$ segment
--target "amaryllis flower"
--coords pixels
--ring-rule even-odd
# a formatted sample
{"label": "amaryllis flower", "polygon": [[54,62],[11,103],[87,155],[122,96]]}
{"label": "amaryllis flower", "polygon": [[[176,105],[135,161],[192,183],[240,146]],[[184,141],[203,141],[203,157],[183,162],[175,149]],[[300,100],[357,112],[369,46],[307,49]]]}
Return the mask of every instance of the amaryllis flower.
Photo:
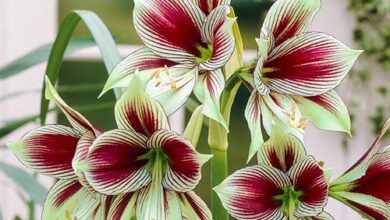
{"label": "amaryllis flower", "polygon": [[[307,30],[315,14],[320,9],[320,0],[277,0],[268,12],[263,25],[261,36],[257,41],[259,48],[259,53],[252,79],[247,81],[253,89],[252,94],[247,106],[246,115],[252,135],[252,141],[250,153],[251,158],[263,142],[260,126],[263,126],[269,135],[273,125],[277,124],[286,132],[291,133],[299,138],[303,138],[303,133],[307,123],[307,119],[311,121],[318,127],[323,129],[350,132],[350,119],[347,109],[341,99],[333,89],[345,78],[361,51],[353,50],[329,35],[317,32],[308,32]],[[262,122],[259,115],[263,115]]]}
{"label": "amaryllis flower", "polygon": [[123,216],[134,216],[138,219],[153,219],[157,220],[168,219],[180,219],[189,215],[192,219],[212,219],[209,210],[202,200],[191,191],[196,187],[201,178],[201,166],[210,159],[209,155],[198,154],[190,142],[171,130],[166,116],[160,104],[144,92],[145,87],[137,73],[133,78],[128,89],[117,102],[115,109],[116,120],[119,128],[100,135],[93,143],[88,153],[86,163],[82,166],[87,180],[96,191],[109,195],[120,195],[113,202],[112,208],[109,212],[109,219],[131,219]]}
{"label": "amaryllis flower", "polygon": [[127,87],[133,73],[138,69],[145,80],[149,80],[146,89],[147,93],[161,103],[167,115],[171,114],[183,105],[193,90],[198,99],[205,104],[203,114],[227,126],[220,112],[219,98],[225,85],[225,80],[221,68],[229,59],[234,51],[235,43],[232,28],[236,18],[229,18],[228,14],[230,10],[229,1],[189,0],[135,0],[134,17],[134,23],[138,34],[147,47],[141,49],[131,54],[116,66],[106,84],[103,93],[114,87]]}
{"label": "amaryllis flower", "polygon": [[68,119],[72,127],[60,125],[49,125],[37,128],[29,132],[19,141],[9,144],[10,149],[25,166],[38,173],[59,179],[50,190],[48,194],[43,208],[42,219],[104,219],[105,202],[111,199],[99,194],[91,188],[84,178],[84,174],[77,168],[79,163],[84,160],[93,140],[101,133],[96,129],[79,113],[66,104],[57,93],[46,77],[46,97],[54,101],[63,112]]}
{"label": "amaryllis flower", "polygon": [[223,205],[232,216],[238,219],[270,219],[281,220],[286,218],[291,219],[329,219],[327,214],[323,213],[323,209],[327,202],[328,184],[326,176],[323,170],[313,157],[306,155],[303,145],[298,139],[291,135],[286,135],[279,129],[273,128],[273,135],[264,145],[259,153],[259,164],[239,170],[230,176],[220,185],[214,188],[221,200]]}
{"label": "amaryllis flower", "polygon": [[387,131],[390,126],[390,119],[388,119],[374,143],[360,160],[345,173],[340,177],[331,183],[330,196],[342,202],[361,214],[365,218],[379,220],[389,220],[390,218],[390,146],[385,148],[381,149],[379,144],[383,136]]}

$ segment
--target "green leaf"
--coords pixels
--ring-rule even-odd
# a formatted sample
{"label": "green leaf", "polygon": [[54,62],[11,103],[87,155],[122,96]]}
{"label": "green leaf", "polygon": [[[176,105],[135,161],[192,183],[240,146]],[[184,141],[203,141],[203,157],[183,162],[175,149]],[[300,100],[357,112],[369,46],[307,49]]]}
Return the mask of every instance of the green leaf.
{"label": "green leaf", "polygon": [[43,205],[48,189],[47,189],[38,182],[32,175],[25,171],[17,167],[4,163],[0,161],[0,170],[7,176],[11,179],[26,193],[27,193],[32,200],[41,205]]}
{"label": "green leaf", "polygon": [[[54,86],[58,78],[60,69],[66,49],[69,43],[71,36],[81,19],[86,24],[97,44],[102,55],[107,70],[109,74],[114,67],[121,59],[113,38],[108,29],[96,14],[90,11],[80,10],[76,10],[69,13],[65,18],[60,27],[59,32],[54,43],[50,54],[46,71],[46,74]],[[44,124],[45,122],[49,107],[49,101],[45,99],[45,83],[43,83],[41,105],[40,118],[41,124]],[[116,92],[117,97],[120,95]]]}
{"label": "green leaf", "polygon": [[[50,52],[52,48],[53,44],[46,44],[32,51],[21,57],[20,57],[4,66],[0,70],[0,79],[4,79],[14,75],[18,74],[27,69],[31,67],[44,62],[48,60]],[[81,49],[94,46],[96,44],[93,38],[89,37],[79,37],[77,38],[73,38],[70,40],[68,48],[66,50],[65,55],[69,55],[74,52]]]}

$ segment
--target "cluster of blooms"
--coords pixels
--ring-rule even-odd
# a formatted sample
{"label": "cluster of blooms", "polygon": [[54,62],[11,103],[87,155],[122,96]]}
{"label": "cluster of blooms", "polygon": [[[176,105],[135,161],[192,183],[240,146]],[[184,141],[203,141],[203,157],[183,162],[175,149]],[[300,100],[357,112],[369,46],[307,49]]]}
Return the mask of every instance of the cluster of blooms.
{"label": "cluster of blooms", "polygon": [[[116,66],[105,85],[102,94],[116,87],[127,87],[115,106],[115,117],[118,129],[107,131],[100,131],[84,117],[65,103],[57,93],[51,83],[46,78],[46,97],[55,102],[67,117],[72,127],[49,125],[32,130],[19,141],[8,145],[24,165],[37,172],[58,179],[48,194],[43,211],[43,220],[82,219],[136,219],[140,220],[213,219],[209,208],[193,191],[201,178],[201,167],[212,157],[197,152],[191,142],[171,130],[167,118],[185,103],[192,91],[203,105],[203,114],[228,129],[228,124],[221,112],[220,98],[228,78],[223,70],[236,48],[237,39],[232,27],[236,23],[229,0],[135,0],[134,21],[137,32],[146,46],[131,54]],[[330,181],[330,174],[311,156],[307,155],[303,143],[303,134],[308,120],[321,129],[350,132],[350,121],[347,109],[341,99],[333,89],[345,78],[361,51],[352,50],[329,35],[307,30],[314,16],[320,7],[320,0],[276,0],[265,19],[258,42],[258,55],[255,60],[238,71],[240,78],[252,92],[245,111],[252,138],[248,159],[257,154],[258,164],[238,171],[214,188],[227,211],[236,219],[333,219],[324,209],[329,195],[357,211],[368,219],[390,219],[390,149],[379,149],[379,141],[390,125],[390,119],[371,148],[352,168],[334,181]],[[262,131],[266,132],[269,139],[264,141]]]}

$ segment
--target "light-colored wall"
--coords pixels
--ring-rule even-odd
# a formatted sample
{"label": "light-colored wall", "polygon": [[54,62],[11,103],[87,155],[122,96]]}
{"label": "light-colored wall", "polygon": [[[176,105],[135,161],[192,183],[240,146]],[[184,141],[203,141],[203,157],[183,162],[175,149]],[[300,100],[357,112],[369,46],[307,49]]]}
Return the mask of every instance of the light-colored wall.
{"label": "light-colored wall", "polygon": [[[57,21],[57,12],[55,0],[37,0],[33,1],[19,0],[0,0],[0,66],[43,43],[52,42],[55,36]],[[334,177],[348,168],[366,149],[373,139],[367,119],[371,104],[374,100],[369,100],[366,94],[366,100],[360,107],[359,116],[355,122],[358,131],[351,140],[350,149],[346,152],[341,146],[342,135],[335,132],[325,132],[310,126],[306,134],[306,143],[309,148],[308,152],[320,160],[325,161],[327,167],[334,167]],[[311,29],[315,31],[323,31],[331,34],[351,47],[355,47],[352,39],[353,21],[353,16],[346,11],[347,0],[323,0],[322,9],[316,17]],[[39,94],[30,94],[22,98],[0,103],[0,124],[5,121],[25,115],[37,113],[39,109]],[[19,76],[0,82],[0,96],[25,89],[40,88],[45,65],[40,65]],[[12,214],[17,212],[22,214],[26,212],[17,196],[12,190],[12,183],[0,174],[0,208],[6,215],[5,220],[11,219]],[[352,220],[361,219],[358,215],[330,198],[327,209],[338,220]],[[351,98],[350,89],[354,85],[346,80],[338,90],[344,98]],[[98,57],[98,52],[95,48],[78,54],[74,58],[85,58]],[[30,126],[3,140],[0,144],[19,138],[26,131],[35,126]],[[0,157],[8,162],[18,164],[11,154],[4,152],[0,152]],[[122,53],[126,54],[133,49],[124,47]],[[46,179],[46,184],[51,181]]]}

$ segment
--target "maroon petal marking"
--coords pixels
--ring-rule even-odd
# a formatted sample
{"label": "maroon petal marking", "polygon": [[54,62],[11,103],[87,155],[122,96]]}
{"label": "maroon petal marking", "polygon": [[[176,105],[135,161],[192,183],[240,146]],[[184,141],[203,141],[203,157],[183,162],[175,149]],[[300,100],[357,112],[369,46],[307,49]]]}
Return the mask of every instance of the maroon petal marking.
{"label": "maroon petal marking", "polygon": [[194,0],[198,5],[203,12],[204,14],[208,15],[211,11],[219,6],[224,4],[228,5],[230,4],[230,0]]}
{"label": "maroon petal marking", "polygon": [[325,176],[324,172],[322,169],[313,157],[306,157],[293,166],[289,172],[290,177],[292,179],[295,190],[301,192],[302,194],[299,198],[301,203],[297,208],[295,215],[299,217],[311,216],[315,216],[321,213],[323,209],[327,202],[328,194],[328,183]]}
{"label": "maroon petal marking", "polygon": [[123,193],[135,191],[147,185],[151,180],[150,174],[144,169],[147,162],[147,160],[140,159],[139,157],[147,153],[146,144],[146,137],[140,134],[129,131],[116,129],[118,130],[109,131],[98,137],[91,147],[87,159],[87,166],[85,171],[85,175],[88,181],[95,190],[101,193],[109,195],[116,195]]}
{"label": "maroon petal marking", "polygon": [[138,193],[134,192],[130,193],[128,193],[117,196],[113,199],[107,218],[109,220],[117,220],[126,219],[126,216],[130,218],[135,215],[136,201]]}
{"label": "maroon petal marking", "polygon": [[76,131],[69,127],[58,125],[50,125],[42,127],[33,130],[28,133],[19,141],[9,145],[10,148],[24,165],[33,170],[44,175],[47,175],[56,178],[67,179],[74,178],[75,176],[72,166],[72,160],[75,153],[77,144],[80,138]]}
{"label": "maroon petal marking", "polygon": [[191,191],[190,192],[182,193],[179,194],[178,197],[180,201],[180,205],[183,213],[183,216],[189,219],[209,220],[213,220],[211,212],[205,203],[195,192]]}

